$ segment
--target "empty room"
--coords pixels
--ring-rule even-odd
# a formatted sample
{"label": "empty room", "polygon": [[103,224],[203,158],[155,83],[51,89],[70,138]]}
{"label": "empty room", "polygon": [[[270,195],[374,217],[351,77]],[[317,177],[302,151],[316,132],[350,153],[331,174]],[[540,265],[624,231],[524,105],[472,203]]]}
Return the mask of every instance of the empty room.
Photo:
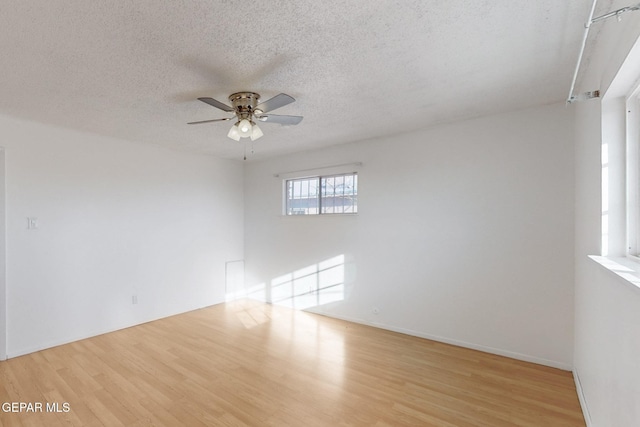
{"label": "empty room", "polygon": [[0,426],[543,426],[632,427],[640,425],[640,8],[633,0],[447,1],[256,2],[224,1],[2,1],[0,13]]}

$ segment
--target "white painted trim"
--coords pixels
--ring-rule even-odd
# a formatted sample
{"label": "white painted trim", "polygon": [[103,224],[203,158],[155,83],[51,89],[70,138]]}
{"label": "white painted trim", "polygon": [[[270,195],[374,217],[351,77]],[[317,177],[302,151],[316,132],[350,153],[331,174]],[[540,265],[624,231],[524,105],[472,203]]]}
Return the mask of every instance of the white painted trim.
{"label": "white painted trim", "polygon": [[573,374],[574,380],[578,397],[585,421],[587,427],[593,427],[594,425],[591,419],[583,389],[581,384],[577,370],[574,367]]}
{"label": "white painted trim", "polygon": [[639,257],[635,255],[627,254],[626,258],[627,257],[630,260],[637,263],[640,263],[640,257]]}
{"label": "white painted trim", "polygon": [[125,329],[129,327],[136,326],[155,320],[160,320],[158,318],[132,325],[130,324],[123,324],[113,328],[101,330],[90,331],[89,333],[66,338],[61,340],[53,340],[42,343],[36,346],[23,348],[12,351],[8,355],[8,359],[14,358],[44,350],[94,337]]}
{"label": "white painted trim", "polygon": [[6,169],[5,152],[4,147],[0,147],[0,361],[7,359],[8,349],[8,290],[6,272],[6,213],[7,209],[6,204]]}
{"label": "white painted trim", "polygon": [[13,358],[59,346],[106,334],[152,322],[166,318],[190,312],[223,303],[225,301],[219,301],[212,304],[204,305],[206,306],[195,307],[185,311],[176,312],[168,315],[144,320],[134,324],[128,323],[124,323],[113,328],[90,331],[89,333],[72,337],[68,337],[60,340],[54,340],[43,343],[37,346],[19,349],[10,353],[7,358]]}
{"label": "white painted trim", "polygon": [[[632,259],[638,260],[637,256],[640,252],[638,237],[638,228],[640,224],[640,201],[638,193],[638,186],[640,159],[640,136],[639,132],[640,128],[637,123],[640,116],[640,101],[637,95],[627,99],[626,104],[626,179],[626,232],[627,237],[626,254]],[[634,93],[638,91],[637,87],[634,91]]]}
{"label": "white painted trim", "polygon": [[601,266],[606,270],[618,277],[638,291],[640,291],[640,264],[626,257],[609,257],[590,255],[587,257],[589,258]]}
{"label": "white painted trim", "polygon": [[619,97],[627,97],[631,92],[633,97],[633,90],[640,85],[640,37],[634,44],[627,55],[624,61],[602,99],[606,100]]}
{"label": "white painted trim", "polygon": [[515,352],[467,342],[419,332],[408,329],[395,327],[367,321],[350,317],[315,311],[311,309],[304,310],[304,311],[351,322],[361,324],[408,335],[453,345],[492,354],[551,367],[567,371],[572,371],[573,367],[565,363],[527,355]]}
{"label": "white painted trim", "polygon": [[356,162],[346,163],[335,165],[331,165],[292,171],[276,173],[272,176],[286,180],[289,179],[296,179],[319,176],[320,175],[329,175],[345,173],[356,172],[363,166],[363,162]]}
{"label": "white painted trim", "polygon": [[626,160],[626,102],[622,97],[613,99],[609,98],[602,103],[602,148],[601,161],[602,195],[602,242],[601,255],[606,256],[612,256],[619,257],[627,254],[627,238],[626,225],[627,221]]}
{"label": "white painted trim", "polygon": [[344,217],[358,217],[359,211],[354,213],[332,213],[318,214],[296,215],[287,215],[284,213],[279,217],[289,220],[293,218],[321,218]]}

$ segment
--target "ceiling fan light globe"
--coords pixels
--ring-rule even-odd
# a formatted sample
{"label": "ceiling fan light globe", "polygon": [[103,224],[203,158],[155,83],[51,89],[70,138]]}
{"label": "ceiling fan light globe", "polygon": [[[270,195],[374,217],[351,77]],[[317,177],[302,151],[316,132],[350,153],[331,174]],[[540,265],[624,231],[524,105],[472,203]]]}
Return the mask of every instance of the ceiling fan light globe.
{"label": "ceiling fan light globe", "polygon": [[251,123],[247,119],[243,119],[237,124],[238,131],[241,137],[248,137],[251,135],[252,127]]}
{"label": "ceiling fan light globe", "polygon": [[263,136],[263,133],[257,124],[253,124],[252,129],[250,136],[251,140],[254,141]]}
{"label": "ceiling fan light globe", "polygon": [[241,137],[240,133],[238,129],[237,124],[234,124],[229,131],[229,132],[227,136],[232,139],[236,141],[239,141]]}

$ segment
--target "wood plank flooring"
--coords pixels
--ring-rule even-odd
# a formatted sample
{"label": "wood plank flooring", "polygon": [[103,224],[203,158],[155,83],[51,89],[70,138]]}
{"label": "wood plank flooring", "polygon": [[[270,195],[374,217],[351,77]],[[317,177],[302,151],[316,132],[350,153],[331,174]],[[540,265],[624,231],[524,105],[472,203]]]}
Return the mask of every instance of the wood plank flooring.
{"label": "wood plank flooring", "polygon": [[[291,426],[493,426],[585,426],[572,377],[568,372],[294,310],[246,300],[222,304],[0,362],[0,405],[12,402],[43,403],[42,411],[15,413],[0,411],[0,425],[5,426]],[[57,412],[46,412],[46,405],[58,404]]]}

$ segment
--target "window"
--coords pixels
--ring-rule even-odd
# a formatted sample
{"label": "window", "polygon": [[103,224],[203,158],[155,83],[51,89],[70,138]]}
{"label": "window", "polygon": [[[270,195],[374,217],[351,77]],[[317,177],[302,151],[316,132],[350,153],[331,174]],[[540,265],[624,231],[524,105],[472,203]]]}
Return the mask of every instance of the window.
{"label": "window", "polygon": [[601,236],[601,256],[613,258],[629,257],[634,269],[640,269],[640,79],[640,38],[629,53],[603,96],[601,104],[601,128],[602,148],[601,159],[602,163],[601,176],[602,215]]}
{"label": "window", "polygon": [[285,198],[286,202],[285,211],[286,215],[345,214],[352,214],[357,213],[357,173],[311,177],[287,180],[285,187]]}
{"label": "window", "polygon": [[626,129],[627,137],[627,174],[626,178],[627,192],[627,255],[632,257],[638,260],[640,253],[640,93],[640,88],[637,88],[627,99],[626,107],[627,113]]}

